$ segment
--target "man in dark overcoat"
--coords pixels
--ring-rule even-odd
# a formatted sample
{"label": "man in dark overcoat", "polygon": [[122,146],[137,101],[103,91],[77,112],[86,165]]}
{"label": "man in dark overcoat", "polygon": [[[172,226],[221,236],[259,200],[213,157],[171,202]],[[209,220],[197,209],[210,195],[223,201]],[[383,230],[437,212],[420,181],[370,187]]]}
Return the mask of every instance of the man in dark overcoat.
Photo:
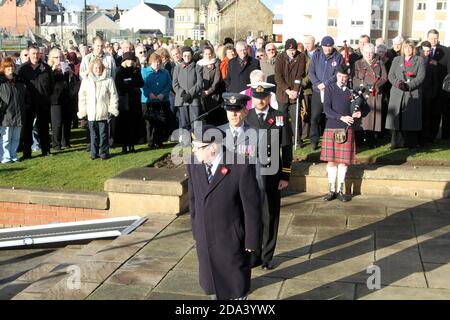
{"label": "man in dark overcoat", "polygon": [[229,61],[228,65],[228,69],[227,76],[225,81],[226,85],[226,92],[241,92],[247,89],[247,84],[250,83],[250,73],[255,70],[260,70],[260,61],[248,55],[247,46],[245,42],[241,41],[236,44],[236,48],[237,56]]}
{"label": "man in dark overcoat", "polygon": [[291,172],[292,154],[292,132],[285,113],[274,109],[270,105],[270,93],[273,85],[268,83],[256,83],[252,85],[252,95],[255,108],[249,111],[246,121],[251,127],[258,130],[258,155],[257,176],[261,180],[260,185],[262,197],[262,204],[263,234],[261,250],[256,253],[256,258],[253,262],[253,266],[261,265],[264,270],[270,270],[274,268],[272,261],[276,246],[280,213],[281,191],[288,187]]}
{"label": "man in dark overcoat", "polygon": [[192,144],[195,162],[187,166],[189,191],[189,209],[191,217],[193,235],[196,242],[199,265],[199,282],[206,294],[221,300],[238,299],[246,299],[250,289],[251,273],[251,252],[256,251],[260,243],[261,223],[261,212],[259,192],[256,178],[255,167],[251,165],[227,164],[226,160],[227,156],[223,150],[223,132],[212,126],[198,126],[192,134]]}

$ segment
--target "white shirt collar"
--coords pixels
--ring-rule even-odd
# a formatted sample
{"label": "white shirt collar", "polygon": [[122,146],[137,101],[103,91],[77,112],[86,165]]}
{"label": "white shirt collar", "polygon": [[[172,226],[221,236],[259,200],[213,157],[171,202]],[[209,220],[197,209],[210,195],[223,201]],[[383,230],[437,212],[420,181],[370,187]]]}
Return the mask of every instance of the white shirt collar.
{"label": "white shirt collar", "polygon": [[244,123],[242,123],[240,127],[237,128],[233,128],[231,125],[229,126],[232,133],[234,136],[234,132],[236,131],[238,132],[238,136],[242,134],[243,132],[244,134]]}
{"label": "white shirt collar", "polygon": [[340,89],[344,91],[348,90],[347,89],[347,86],[343,85],[340,85],[338,82],[337,85],[339,88]]}
{"label": "white shirt collar", "polygon": [[214,176],[217,169],[219,165],[222,161],[223,156],[223,152],[221,150],[220,152],[216,157],[211,163],[212,167],[211,168],[212,175]]}
{"label": "white shirt collar", "polygon": [[255,108],[256,113],[259,118],[259,114],[262,114],[260,113],[264,114],[264,119],[266,118],[268,113],[269,109],[270,106],[267,106],[266,109],[265,109],[261,111],[260,111]]}

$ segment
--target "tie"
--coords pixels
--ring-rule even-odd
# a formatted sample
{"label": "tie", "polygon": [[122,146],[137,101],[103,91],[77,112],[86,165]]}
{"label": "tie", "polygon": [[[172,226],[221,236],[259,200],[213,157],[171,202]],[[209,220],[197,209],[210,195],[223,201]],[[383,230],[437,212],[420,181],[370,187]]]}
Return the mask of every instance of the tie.
{"label": "tie", "polygon": [[237,144],[238,135],[239,135],[237,130],[234,130],[233,133],[233,138],[234,148],[236,148]]}
{"label": "tie", "polygon": [[208,183],[210,183],[213,177],[212,170],[212,164],[205,164],[207,173]]}
{"label": "tie", "polygon": [[431,58],[433,58],[435,54],[435,48],[432,48],[431,54]]}
{"label": "tie", "polygon": [[260,113],[259,115],[258,113],[260,127],[264,127],[264,113]]}

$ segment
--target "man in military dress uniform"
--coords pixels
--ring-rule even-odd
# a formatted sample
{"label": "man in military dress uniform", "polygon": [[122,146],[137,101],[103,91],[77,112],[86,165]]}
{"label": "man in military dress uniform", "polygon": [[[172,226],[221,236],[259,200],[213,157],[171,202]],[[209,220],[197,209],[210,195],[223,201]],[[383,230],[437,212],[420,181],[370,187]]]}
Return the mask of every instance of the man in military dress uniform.
{"label": "man in military dress uniform", "polygon": [[247,124],[258,130],[258,157],[259,165],[255,168],[260,169],[260,173],[257,172],[257,177],[261,177],[262,183],[260,184],[263,208],[262,209],[263,231],[261,252],[257,254],[257,259],[253,263],[254,266],[261,264],[264,270],[270,270],[274,268],[272,261],[276,245],[280,213],[281,191],[287,188],[291,172],[292,154],[292,131],[284,113],[274,109],[270,106],[270,93],[273,85],[268,83],[257,83],[252,85],[252,97],[255,108],[249,111],[246,120]]}
{"label": "man in military dress uniform", "polygon": [[226,159],[229,155],[222,149],[223,132],[212,126],[196,127],[193,133],[192,150],[197,161],[187,166],[188,176],[189,208],[199,264],[199,282],[206,294],[221,300],[237,299],[241,300],[246,299],[250,289],[251,271],[251,253],[259,249],[261,230],[261,210],[259,192],[254,165],[229,164]]}

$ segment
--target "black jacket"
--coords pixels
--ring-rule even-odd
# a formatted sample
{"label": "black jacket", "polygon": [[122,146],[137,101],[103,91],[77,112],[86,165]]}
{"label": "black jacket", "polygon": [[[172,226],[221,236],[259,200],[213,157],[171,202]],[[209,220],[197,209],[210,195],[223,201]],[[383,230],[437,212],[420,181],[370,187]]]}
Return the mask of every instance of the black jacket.
{"label": "black jacket", "polygon": [[29,96],[25,84],[18,76],[14,76],[12,82],[0,74],[0,126],[9,127],[19,127],[23,126],[26,111],[29,101]]}
{"label": "black jacket", "polygon": [[228,69],[226,81],[226,86],[227,92],[231,92],[238,93],[243,91],[247,89],[247,85],[250,84],[250,73],[255,70],[260,70],[260,64],[258,60],[249,56],[244,66],[241,66],[239,57],[230,60],[228,64]]}
{"label": "black jacket", "polygon": [[54,79],[52,70],[49,65],[41,61],[36,69],[32,68],[31,62],[27,62],[22,64],[18,72],[19,77],[23,79],[26,85],[27,89],[30,94],[31,102],[32,106],[49,107],[51,102],[50,98],[52,94],[54,85]]}
{"label": "black jacket", "polygon": [[68,103],[69,99],[69,74],[67,73],[64,74],[60,71],[53,71],[54,84],[53,89],[51,96],[51,105],[65,105]]}

